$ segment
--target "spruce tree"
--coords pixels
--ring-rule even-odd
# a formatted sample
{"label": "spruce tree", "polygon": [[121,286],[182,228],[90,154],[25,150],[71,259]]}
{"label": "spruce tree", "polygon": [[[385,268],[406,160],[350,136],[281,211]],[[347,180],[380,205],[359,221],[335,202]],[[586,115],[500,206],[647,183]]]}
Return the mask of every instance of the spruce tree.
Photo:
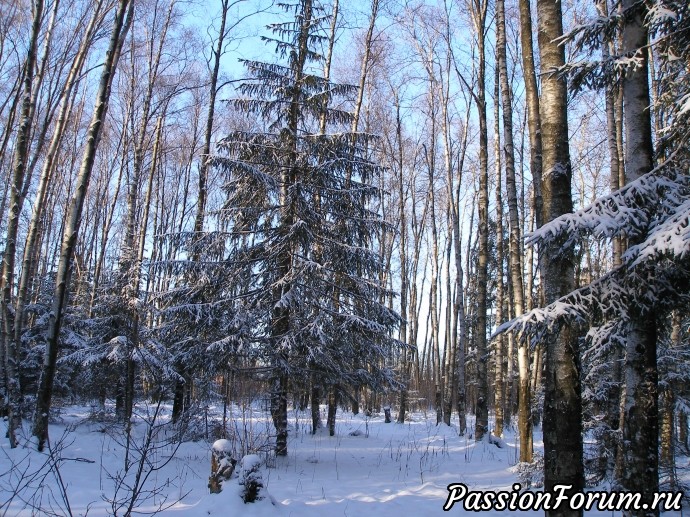
{"label": "spruce tree", "polygon": [[[385,223],[373,207],[380,193],[375,185],[382,168],[368,158],[375,141],[372,136],[347,130],[351,117],[346,111],[328,107],[333,98],[348,99],[356,93],[356,87],[334,83],[316,73],[323,56],[316,50],[326,37],[321,28],[328,23],[328,16],[310,0],[302,0],[296,4],[280,4],[293,20],[268,26],[273,36],[263,38],[287,64],[243,60],[250,78],[239,87],[244,98],[235,100],[235,107],[251,116],[257,115],[264,124],[265,131],[235,131],[218,143],[220,154],[212,162],[227,174],[227,200],[222,212],[231,230],[229,263],[236,277],[244,279],[238,295],[252,323],[249,344],[271,373],[272,393],[271,410],[276,432],[276,455],[287,455],[287,395],[290,385],[311,378],[334,389],[342,385],[367,385],[377,390],[393,382],[393,373],[383,364],[397,342],[390,336],[400,317],[380,302],[389,295],[379,281],[382,264],[374,246]],[[326,131],[319,127],[323,116],[327,122]]]}

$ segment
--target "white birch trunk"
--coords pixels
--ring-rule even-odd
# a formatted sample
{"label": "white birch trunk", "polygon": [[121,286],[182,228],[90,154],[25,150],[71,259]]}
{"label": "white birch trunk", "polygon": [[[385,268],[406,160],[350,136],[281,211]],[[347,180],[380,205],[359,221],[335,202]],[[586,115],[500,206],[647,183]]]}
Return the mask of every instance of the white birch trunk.
{"label": "white birch trunk", "polygon": [[48,417],[51,405],[53,382],[55,374],[59,344],[59,333],[67,300],[72,260],[77,241],[83,207],[95,159],[96,151],[101,135],[110,95],[110,90],[123,44],[133,17],[133,1],[127,0],[119,1],[97,93],[92,117],[88,132],[82,160],[78,175],[76,188],[70,204],[66,224],[63,231],[60,257],[56,277],[56,284],[49,324],[46,348],[37,397],[36,409],[33,426],[33,435],[38,439],[38,449],[42,450],[48,437]]}

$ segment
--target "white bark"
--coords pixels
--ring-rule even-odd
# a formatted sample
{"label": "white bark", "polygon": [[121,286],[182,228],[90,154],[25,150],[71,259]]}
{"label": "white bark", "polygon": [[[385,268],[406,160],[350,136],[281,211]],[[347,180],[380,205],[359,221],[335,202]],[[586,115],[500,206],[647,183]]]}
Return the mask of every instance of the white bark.
{"label": "white bark", "polygon": [[81,215],[95,159],[96,151],[101,135],[110,96],[110,90],[122,47],[133,16],[133,0],[120,0],[117,9],[94,106],[76,186],[70,205],[66,223],[63,231],[60,257],[56,277],[56,284],[49,324],[46,349],[37,398],[36,411],[34,418],[33,434],[38,440],[38,448],[42,451],[48,436],[48,416],[51,404],[53,382],[55,373],[59,343],[59,335],[68,294],[71,266],[81,220]]}

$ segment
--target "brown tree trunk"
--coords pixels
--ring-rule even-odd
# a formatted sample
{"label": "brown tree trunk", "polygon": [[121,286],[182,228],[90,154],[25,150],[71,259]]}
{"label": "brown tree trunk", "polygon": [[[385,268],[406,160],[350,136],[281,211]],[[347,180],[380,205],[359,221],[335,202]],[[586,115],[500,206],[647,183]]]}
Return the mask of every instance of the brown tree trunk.
{"label": "brown tree trunk", "polygon": [[287,375],[281,375],[275,383],[272,398],[271,409],[274,426],[276,430],[276,439],[275,452],[276,456],[287,456],[288,421],[287,406],[287,388],[288,380]]}
{"label": "brown tree trunk", "polygon": [[[672,389],[666,388],[661,391],[659,395],[660,403],[660,464],[672,473],[675,467],[674,448],[674,437],[675,413],[674,409],[675,403],[675,399]],[[671,479],[672,486],[676,480]]]}
{"label": "brown tree trunk", "polygon": [[408,404],[408,390],[412,379],[411,370],[413,359],[413,353],[407,347],[410,343],[408,334],[407,315],[408,289],[407,248],[407,226],[404,184],[404,174],[402,128],[402,121],[400,111],[400,105],[397,91],[394,91],[394,98],[396,114],[397,176],[399,204],[398,215],[400,219],[400,262],[401,266],[400,281],[400,311],[402,318],[400,329],[400,339],[406,347],[402,353],[402,377],[403,386],[400,391],[399,408],[397,423],[404,423]]}
{"label": "brown tree trunk", "polygon": [[[496,5],[497,31],[497,53],[503,115],[505,170],[509,217],[509,230],[510,275],[513,315],[517,318],[523,314],[524,306],[524,290],[522,274],[521,232],[520,228],[517,196],[513,134],[512,93],[508,77],[505,8],[505,0],[497,0]],[[519,381],[518,404],[518,427],[520,438],[520,461],[532,462],[532,429],[531,398],[529,372],[529,344],[520,340],[518,344],[518,367]],[[526,77],[534,73],[531,52],[531,28],[530,24],[529,42],[523,40],[523,45],[530,45],[525,51],[531,55],[522,60],[526,70]],[[540,174],[539,136],[536,135],[532,144],[536,146],[531,164],[533,176],[536,170]],[[531,90],[528,94],[528,102],[533,101]],[[526,84],[533,79],[525,79]],[[532,110],[528,106],[528,113]],[[533,185],[538,184],[534,180]]]}
{"label": "brown tree trunk", "polygon": [[310,400],[312,423],[312,434],[316,434],[317,431],[322,425],[320,413],[320,389],[316,381],[315,376],[312,376],[311,396]]}
{"label": "brown tree trunk", "polygon": [[[213,53],[213,67],[211,73],[209,88],[209,99],[203,145],[199,167],[197,208],[194,227],[194,231],[197,237],[203,230],[204,219],[207,195],[208,165],[213,130],[216,99],[218,88],[218,79],[220,67],[220,62],[224,52],[224,40],[226,36],[226,23],[228,14],[230,7],[230,0],[221,0],[221,17],[219,33]],[[194,255],[198,261],[199,253],[195,246]]]}
{"label": "brown tree trunk", "polygon": [[[623,186],[621,182],[622,168],[617,140],[619,131],[618,127],[622,125],[622,120],[618,119],[616,111],[616,95],[621,86],[617,84],[606,85],[605,94],[605,105],[607,124],[607,140],[609,151],[610,175],[610,191],[614,192]],[[611,375],[611,382],[608,398],[608,409],[605,416],[607,424],[611,430],[621,430],[620,410],[619,411],[622,392],[623,372],[621,365],[623,358],[622,350],[615,346],[611,359],[612,368]],[[620,266],[624,243],[622,237],[613,237],[612,266],[615,268]],[[618,461],[616,457],[620,451],[620,446],[613,433],[609,433],[605,439],[604,446],[614,453],[612,464],[613,470]],[[605,42],[602,46],[602,56],[605,60],[615,53],[615,47],[613,42]],[[608,4],[607,0],[603,0],[596,5],[600,15],[609,16]]]}
{"label": "brown tree trunk", "polygon": [[[287,140],[286,145],[288,153],[285,166],[281,174],[280,203],[284,206],[279,223],[280,231],[291,228],[295,220],[295,208],[290,201],[290,190],[297,180],[298,169],[297,158],[297,136],[299,128],[299,115],[300,105],[299,88],[295,88],[288,110],[286,125]],[[276,429],[276,439],[275,452],[277,456],[287,456],[287,399],[288,377],[283,368],[289,359],[283,354],[279,354],[274,360],[273,422]],[[293,80],[298,86],[303,81],[305,64],[307,60],[309,32],[312,21],[312,0],[303,0],[297,40],[297,54],[291,63]],[[291,244],[277,262],[277,276],[281,281],[274,286],[273,299],[277,301],[292,289],[292,284],[288,279],[292,271],[294,248]],[[274,306],[271,325],[271,339],[276,342],[290,333],[293,320],[290,307]]]}
{"label": "brown tree trunk", "polygon": [[334,436],[338,401],[338,386],[331,386],[328,396],[328,404],[327,425],[329,432],[329,436]]}
{"label": "brown tree trunk", "polygon": [[[542,225],[543,200],[542,195],[542,140],[540,102],[535,71],[530,0],[519,0],[521,53],[524,77],[530,149],[530,170],[533,182],[533,193],[535,221],[537,229]],[[529,349],[527,343],[518,343],[518,365],[519,373],[518,414],[521,446],[520,451],[520,460],[528,462],[532,461],[532,430],[531,397],[529,377]],[[515,308],[519,307],[516,300]]]}

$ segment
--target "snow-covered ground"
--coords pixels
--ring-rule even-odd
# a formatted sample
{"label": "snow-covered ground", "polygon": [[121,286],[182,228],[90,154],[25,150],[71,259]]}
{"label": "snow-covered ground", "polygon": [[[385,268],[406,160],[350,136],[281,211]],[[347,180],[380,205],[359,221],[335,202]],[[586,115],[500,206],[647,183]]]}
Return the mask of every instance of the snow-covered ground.
{"label": "snow-covered ground", "polygon": [[[519,479],[513,467],[518,459],[514,431],[508,431],[501,446],[457,436],[457,427],[435,426],[435,413],[412,413],[406,424],[384,423],[383,414],[370,417],[339,412],[334,438],[324,429],[312,437],[308,412],[290,412],[289,456],[275,459],[263,451],[270,449],[270,420],[261,409],[232,407],[230,440],[238,452],[246,444],[268,462],[261,468],[266,497],[260,502],[245,505],[240,496],[241,490],[236,473],[224,486],[221,494],[209,494],[210,454],[216,421],[223,408],[201,408],[188,434],[202,439],[184,441],[177,447],[170,425],[154,426],[146,460],[139,476],[140,496],[131,509],[140,513],[165,508],[160,515],[172,517],[293,515],[297,516],[442,515],[450,484],[463,483],[471,490],[511,491]],[[73,406],[62,410],[57,422],[50,427],[54,456],[38,453],[28,445],[12,450],[3,439],[0,452],[0,515],[69,515],[79,516],[125,515],[131,498],[143,447],[151,426],[146,424],[155,408],[138,406],[129,453],[126,457],[124,435],[118,425],[92,417],[92,408]],[[543,511],[513,512],[488,511],[485,515],[542,515]],[[461,503],[456,503],[449,513],[466,514]],[[166,421],[170,409],[163,406],[160,421]],[[536,433],[535,448],[541,450],[541,434]],[[613,513],[591,511],[587,515],[609,515]],[[125,460],[132,466],[125,475]],[[62,496],[61,486],[65,486],[66,498]],[[49,468],[57,462],[60,469]]]}

